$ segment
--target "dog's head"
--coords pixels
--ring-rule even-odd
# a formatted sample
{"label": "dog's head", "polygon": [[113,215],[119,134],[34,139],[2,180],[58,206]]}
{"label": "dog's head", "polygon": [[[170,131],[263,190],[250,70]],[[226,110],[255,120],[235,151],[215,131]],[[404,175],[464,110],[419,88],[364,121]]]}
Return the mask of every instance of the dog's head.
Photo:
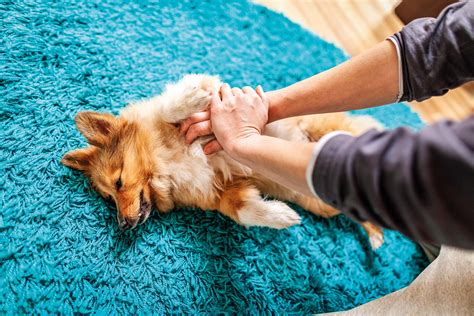
{"label": "dog's head", "polygon": [[89,178],[94,189],[103,197],[114,201],[118,210],[117,217],[120,229],[131,229],[144,222],[149,216],[152,205],[152,196],[151,184],[153,173],[153,162],[150,156],[149,146],[149,140],[146,133],[135,123],[128,122],[121,118],[106,113],[86,112],[80,112],[76,117],[76,124],[79,130],[89,142],[90,146],[85,148],[71,151],[64,156],[61,161],[65,166],[84,172]]}

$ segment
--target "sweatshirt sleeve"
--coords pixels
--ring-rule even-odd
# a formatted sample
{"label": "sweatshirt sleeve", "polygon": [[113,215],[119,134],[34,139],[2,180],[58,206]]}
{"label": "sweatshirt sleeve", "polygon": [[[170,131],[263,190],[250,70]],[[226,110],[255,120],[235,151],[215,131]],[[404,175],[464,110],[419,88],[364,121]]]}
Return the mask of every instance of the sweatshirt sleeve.
{"label": "sweatshirt sleeve", "polygon": [[443,95],[450,89],[454,88],[474,79],[474,1],[460,1],[449,6],[436,18],[423,18],[412,21],[399,32],[390,37],[397,47],[402,77],[401,92],[401,101],[421,101],[433,96]]}
{"label": "sweatshirt sleeve", "polygon": [[346,135],[333,135],[319,151],[313,165],[308,166],[311,188],[322,200],[338,209],[355,220],[372,222],[385,227],[398,230],[416,240],[474,249],[474,115],[461,122],[443,121],[428,127],[416,133],[404,127],[388,131],[369,131],[358,137]]}

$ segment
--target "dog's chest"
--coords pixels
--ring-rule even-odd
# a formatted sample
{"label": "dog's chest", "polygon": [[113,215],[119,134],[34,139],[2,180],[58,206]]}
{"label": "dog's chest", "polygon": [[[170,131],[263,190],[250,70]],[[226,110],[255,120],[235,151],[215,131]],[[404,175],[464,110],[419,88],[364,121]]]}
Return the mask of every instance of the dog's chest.
{"label": "dog's chest", "polygon": [[170,177],[177,193],[189,194],[192,197],[201,197],[215,194],[214,185],[215,172],[209,164],[200,144],[192,144],[184,156],[169,162]]}

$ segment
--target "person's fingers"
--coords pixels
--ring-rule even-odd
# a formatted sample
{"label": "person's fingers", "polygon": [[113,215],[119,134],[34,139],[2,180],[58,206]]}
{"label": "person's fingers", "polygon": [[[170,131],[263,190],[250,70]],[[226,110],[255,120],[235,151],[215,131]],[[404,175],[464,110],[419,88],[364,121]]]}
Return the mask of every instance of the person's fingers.
{"label": "person's fingers", "polygon": [[243,93],[250,95],[256,95],[256,93],[254,89],[248,86],[244,86],[246,87],[242,88]]}
{"label": "person's fingers", "polygon": [[242,90],[238,88],[234,88],[236,87],[232,88],[232,90],[231,90],[234,96],[238,96],[243,94]]}
{"label": "person's fingers", "polygon": [[204,146],[203,149],[205,154],[208,155],[215,153],[223,149],[219,142],[218,143],[217,139],[213,139]]}
{"label": "person's fingers", "polygon": [[205,136],[210,135],[212,134],[212,130],[211,123],[209,120],[197,123],[190,126],[185,136],[185,139],[188,144],[190,144],[197,138],[201,136]]}
{"label": "person's fingers", "polygon": [[225,83],[221,86],[220,91],[222,99],[222,100],[232,98],[233,95],[229,85],[226,83]]}
{"label": "person's fingers", "polygon": [[261,98],[264,103],[268,103],[268,99],[261,85],[258,85],[256,89],[256,92]]}
{"label": "person's fingers", "polygon": [[217,111],[222,105],[222,103],[220,93],[222,92],[213,92],[212,94],[210,106],[210,111],[211,115]]}
{"label": "person's fingers", "polygon": [[185,134],[191,125],[197,123],[211,119],[210,118],[210,112],[211,111],[207,110],[205,111],[196,113],[192,115],[181,123],[180,129],[180,133]]}

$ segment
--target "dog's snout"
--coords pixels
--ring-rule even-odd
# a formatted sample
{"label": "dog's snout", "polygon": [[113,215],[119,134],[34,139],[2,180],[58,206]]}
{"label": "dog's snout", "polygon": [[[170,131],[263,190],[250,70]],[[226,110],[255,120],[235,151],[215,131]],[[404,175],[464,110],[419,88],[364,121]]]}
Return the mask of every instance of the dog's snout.
{"label": "dog's snout", "polygon": [[137,225],[138,221],[138,219],[124,218],[119,218],[119,228],[123,231],[130,229],[132,229]]}
{"label": "dog's snout", "polygon": [[[145,196],[144,191],[142,190],[139,197],[139,202],[138,209],[131,213],[129,208],[124,212],[118,212],[117,218],[119,227],[122,231],[127,230],[134,229],[138,225],[144,223],[148,218],[150,214],[151,208],[151,203],[146,200]],[[119,208],[119,205],[116,206]]]}

